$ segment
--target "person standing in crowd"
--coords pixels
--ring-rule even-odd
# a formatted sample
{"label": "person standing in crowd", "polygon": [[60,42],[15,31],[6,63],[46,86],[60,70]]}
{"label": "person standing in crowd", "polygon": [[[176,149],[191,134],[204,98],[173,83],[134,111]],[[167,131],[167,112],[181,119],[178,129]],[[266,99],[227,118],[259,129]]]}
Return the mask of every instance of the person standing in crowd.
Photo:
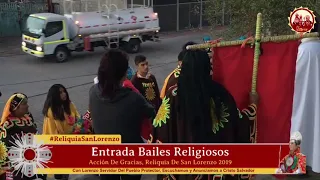
{"label": "person standing in crowd", "polygon": [[[135,73],[133,69],[129,66],[127,72],[127,79],[131,80]],[[98,82],[98,77],[95,77],[94,80],[94,84],[98,84],[99,80]]]}
{"label": "person standing in crowd", "polygon": [[[153,131],[152,122],[150,119],[144,118],[144,119],[141,126],[141,135],[145,143],[147,143],[150,138],[150,135],[152,135],[152,129]],[[128,71],[127,75],[127,79],[123,81],[123,87],[128,88],[137,93],[140,94],[139,90],[135,88],[131,81],[130,80],[130,75]]]}
{"label": "person standing in crowd", "polygon": [[[0,126],[0,135],[1,141],[5,144],[7,148],[14,146],[15,138],[20,137],[24,134],[30,133],[35,134],[37,133],[37,127],[34,120],[32,115],[29,111],[28,98],[25,94],[21,93],[14,93],[9,99],[4,107],[3,112],[1,119]],[[6,162],[1,169],[7,169],[8,171],[7,173],[3,173],[0,177],[0,179],[7,179],[11,178],[14,180],[24,180],[41,179],[45,180],[47,176],[43,175],[35,175],[31,178],[24,176],[20,173],[16,173],[12,168],[10,162],[8,162],[8,159],[2,159]]]}
{"label": "person standing in crowd", "polygon": [[[143,121],[141,128],[141,135],[145,143],[150,138],[150,134],[152,134],[152,124],[150,120],[145,118]],[[127,71],[127,78],[123,81],[122,86],[126,88],[130,88],[133,91],[140,94],[139,90],[135,88],[131,81],[132,78],[134,74],[134,72],[130,66]],[[91,121],[92,120],[91,117],[90,112],[91,111],[87,110],[83,117]],[[94,80],[94,84],[98,84],[98,79],[97,76]]]}
{"label": "person standing in crowd", "polygon": [[127,75],[127,79],[130,80],[132,79],[135,74],[134,70],[129,66],[128,65]]}
{"label": "person standing in crowd", "polygon": [[[47,96],[42,112],[44,116],[43,129],[43,134],[47,135],[48,134],[72,134],[73,126],[78,118],[80,118],[80,115],[77,110],[75,106],[71,101],[68,93],[66,89],[63,85],[59,84],[54,84],[49,90]],[[64,180],[68,180],[69,175],[54,175],[54,179]]]}
{"label": "person standing in crowd", "polygon": [[[304,141],[301,145],[301,152],[306,155],[307,161],[307,166],[311,166],[313,172],[320,173],[320,120],[319,122],[320,116],[319,112],[320,108],[320,61],[320,37],[315,37],[313,38],[303,38],[300,45],[299,45],[297,58],[296,63],[296,67],[295,82],[291,123],[291,133],[297,132],[297,131],[301,133]],[[320,17],[315,11],[314,13],[316,16],[316,22],[311,32],[316,32],[320,33],[320,24],[319,26]]]}
{"label": "person standing in crowd", "polygon": [[164,82],[164,84],[160,93],[160,97],[162,100],[165,96],[168,89],[174,85],[178,83],[178,78],[180,74],[182,62],[182,60],[184,56],[186,51],[186,47],[189,45],[193,45],[197,43],[192,42],[188,42],[182,47],[182,51],[179,53],[178,58],[178,65],[167,77]]}
{"label": "person standing in crowd", "polygon": [[[120,50],[112,49],[105,54],[102,58],[98,70],[98,83],[92,86],[89,93],[89,104],[90,114],[92,119],[94,132],[97,134],[120,134],[121,136],[122,143],[143,143],[141,136],[141,125],[144,118],[153,119],[155,116],[155,111],[153,106],[149,104],[143,96],[133,91],[129,88],[123,88],[123,81],[125,80],[128,67],[128,56]],[[120,180],[120,176],[122,180],[140,180],[141,175],[101,175],[101,180]]]}
{"label": "person standing in crowd", "polygon": [[179,75],[180,75],[181,67],[182,63],[182,59],[185,51],[181,51],[178,56],[178,65],[166,78],[164,82],[164,84],[161,90],[160,94],[160,98],[162,99],[164,98],[166,93],[169,88],[176,84],[177,84]]}
{"label": "person standing in crowd", "polygon": [[[210,74],[211,68],[210,60],[208,55],[205,51],[197,50],[192,51],[188,50],[183,59],[183,64],[177,85],[170,87],[166,95],[163,99],[162,104],[154,121],[153,125],[157,133],[157,142],[162,143],[250,143],[251,135],[255,133],[254,125],[256,116],[257,94],[251,94],[250,97],[251,102],[247,109],[245,109],[240,112],[237,108],[234,98],[223,86],[213,80]],[[166,178],[171,178],[175,176],[171,175]],[[230,178],[238,178],[237,175]],[[200,178],[200,175],[195,178]]]}
{"label": "person standing in crowd", "polygon": [[153,105],[156,110],[157,111],[161,103],[160,94],[157,82],[155,76],[150,73],[149,71],[149,67],[148,62],[145,56],[141,55],[139,55],[135,57],[135,64],[137,68],[137,72],[133,77],[131,81],[132,81],[132,83],[147,100],[149,102]]}

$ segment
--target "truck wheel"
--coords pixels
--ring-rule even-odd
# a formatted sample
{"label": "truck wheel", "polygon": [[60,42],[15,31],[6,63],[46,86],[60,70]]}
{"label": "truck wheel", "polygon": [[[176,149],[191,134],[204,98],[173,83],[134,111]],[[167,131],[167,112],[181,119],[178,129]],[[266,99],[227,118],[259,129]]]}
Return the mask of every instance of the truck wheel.
{"label": "truck wheel", "polygon": [[70,55],[70,54],[69,50],[65,47],[57,47],[54,54],[56,62],[60,63],[65,62],[67,61]]}
{"label": "truck wheel", "polygon": [[141,43],[139,39],[131,39],[127,44],[126,42],[125,49],[128,53],[138,53],[140,50],[141,45],[140,45]]}

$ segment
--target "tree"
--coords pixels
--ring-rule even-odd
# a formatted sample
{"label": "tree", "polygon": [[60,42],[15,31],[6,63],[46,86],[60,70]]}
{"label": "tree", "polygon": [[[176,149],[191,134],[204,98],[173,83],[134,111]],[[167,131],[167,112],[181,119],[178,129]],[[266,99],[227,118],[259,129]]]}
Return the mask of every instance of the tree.
{"label": "tree", "polygon": [[[216,24],[221,20],[223,9],[225,9],[225,15],[228,15],[230,18],[230,22],[227,30],[219,34],[214,34],[227,39],[239,37],[248,33],[255,34],[256,21],[257,13],[261,12],[263,16],[263,26],[262,30],[264,35],[277,35],[292,34],[291,28],[288,25],[288,18],[290,14],[294,9],[302,6],[318,12],[320,11],[320,0],[306,0],[302,1],[294,0],[211,0],[206,3],[205,14],[208,21],[211,27],[214,28],[222,24]],[[228,21],[229,19],[224,20]]]}

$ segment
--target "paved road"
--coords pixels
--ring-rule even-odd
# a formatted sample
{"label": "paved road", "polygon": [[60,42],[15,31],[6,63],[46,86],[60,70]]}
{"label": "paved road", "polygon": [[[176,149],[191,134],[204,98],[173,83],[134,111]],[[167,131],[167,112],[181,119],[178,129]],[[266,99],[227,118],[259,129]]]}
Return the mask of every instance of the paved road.
{"label": "paved road", "polygon": [[[33,114],[38,125],[40,132],[42,131],[43,118],[41,112],[46,96],[47,92],[51,85],[56,83],[60,83],[68,87],[68,91],[71,99],[77,107],[80,113],[84,113],[87,109],[88,105],[88,92],[93,83],[93,79],[97,71],[98,64],[101,57],[105,51],[101,48],[92,53],[74,53],[72,58],[68,62],[60,64],[48,60],[44,61],[21,53],[19,49],[20,44],[19,40],[9,40],[6,41],[11,45],[6,46],[4,43],[0,43],[0,89],[3,95],[0,99],[0,112],[1,114],[5,102],[12,93],[17,92],[22,92],[28,95],[30,98],[29,102],[30,110]],[[173,34],[165,35],[161,43],[147,43],[143,44],[141,55],[142,54],[146,55],[151,66],[151,70],[157,78],[160,87],[162,87],[164,79],[167,75],[177,65],[177,57],[182,45],[188,41],[201,41],[201,37],[206,34],[205,30],[200,32],[187,32],[180,34]],[[95,180],[96,178],[92,176],[74,176],[70,179],[86,179]],[[134,67],[133,59],[134,55],[130,55],[130,65]],[[257,179],[273,179],[269,176],[263,176]],[[307,179],[320,179],[318,176],[313,176]],[[146,176],[143,179],[153,180],[150,176]]]}
{"label": "paved road", "polygon": [[[12,53],[6,53],[6,57],[0,57],[1,69],[0,88],[3,95],[0,99],[0,111],[1,113],[5,102],[12,93],[17,92],[22,92],[26,94],[30,97],[30,111],[34,116],[37,123],[41,131],[43,116],[40,114],[46,97],[47,92],[51,85],[56,83],[60,83],[70,88],[68,90],[71,99],[77,107],[80,113],[84,113],[88,106],[88,92],[93,83],[93,79],[95,76],[100,59],[105,50],[101,48],[92,53],[74,53],[72,58],[67,63],[58,64],[53,61],[39,59],[26,55],[13,56]],[[176,65],[178,53],[184,43],[191,40],[200,40],[204,32],[187,32],[188,36],[166,35],[160,43],[149,42],[142,45],[142,52],[148,59],[151,66],[151,72],[154,73],[161,88],[165,77]],[[130,55],[130,65],[134,68],[134,63],[133,61],[134,55]],[[12,47],[12,49],[19,47],[20,43],[16,47]]]}
{"label": "paved road", "polygon": [[[58,64],[52,61],[44,61],[21,53],[19,49],[20,44],[19,39],[3,41],[9,44],[4,43],[0,44],[0,57],[0,66],[1,70],[0,83],[0,88],[3,95],[0,99],[0,111],[1,113],[5,102],[12,93],[17,92],[22,92],[26,94],[30,97],[29,101],[30,109],[38,125],[40,132],[42,131],[43,117],[41,112],[46,96],[47,92],[51,85],[56,83],[60,83],[68,87],[68,91],[71,99],[77,107],[80,113],[84,113],[87,109],[88,105],[88,95],[89,89],[92,85],[100,59],[105,51],[101,48],[92,53],[74,53],[72,58],[67,63]],[[147,57],[151,67],[151,71],[157,78],[159,86],[162,87],[165,77],[176,67],[178,54],[183,44],[190,40],[197,41],[201,41],[201,37],[207,33],[203,32],[191,32],[180,34],[169,34],[164,36],[162,42],[156,43],[151,42],[143,44],[141,53]],[[88,179],[93,180],[98,178],[94,176],[82,176],[73,175],[70,179]],[[130,65],[134,67],[133,59],[135,55],[130,55]],[[153,176],[144,176],[144,179],[153,180]]]}

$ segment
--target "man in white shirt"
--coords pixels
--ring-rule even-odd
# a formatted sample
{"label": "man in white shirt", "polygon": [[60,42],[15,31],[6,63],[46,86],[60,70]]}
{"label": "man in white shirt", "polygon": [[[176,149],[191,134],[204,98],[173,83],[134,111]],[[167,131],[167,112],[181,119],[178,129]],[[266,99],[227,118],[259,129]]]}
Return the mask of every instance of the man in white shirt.
{"label": "man in white shirt", "polygon": [[[298,131],[302,134],[304,141],[301,147],[301,152],[306,155],[307,159],[306,161],[308,166],[310,166],[315,173],[320,173],[320,40],[317,36],[317,38],[305,38],[301,40],[301,44],[299,46],[297,59],[296,64],[295,84],[292,114],[291,123],[291,133]],[[318,23],[320,19],[318,14],[315,13],[316,17],[316,23],[312,32],[319,32],[319,25]]]}

